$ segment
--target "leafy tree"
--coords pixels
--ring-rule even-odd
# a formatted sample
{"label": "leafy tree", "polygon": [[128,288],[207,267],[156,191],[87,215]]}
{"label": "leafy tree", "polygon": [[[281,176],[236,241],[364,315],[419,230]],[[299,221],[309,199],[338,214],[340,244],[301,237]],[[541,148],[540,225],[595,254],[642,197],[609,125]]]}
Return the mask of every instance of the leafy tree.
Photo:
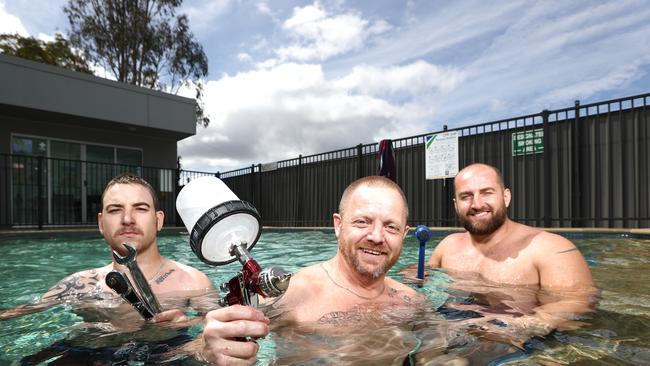
{"label": "leafy tree", "polygon": [[69,0],[64,9],[70,24],[69,36],[73,45],[83,50],[86,58],[112,73],[119,81],[145,87],[177,93],[182,86],[192,86],[196,89],[197,107],[197,123],[207,126],[210,120],[204,113],[202,101],[202,87],[201,78],[208,74],[207,58],[202,47],[195,39],[189,28],[189,22],[186,15],[176,15],[176,10],[181,4],[183,0]]}
{"label": "leafy tree", "polygon": [[0,52],[10,55],[34,61],[61,67],[83,73],[92,74],[90,67],[84,58],[73,50],[69,42],[60,34],[55,34],[55,40],[51,42],[45,42],[32,37],[23,37],[17,34],[2,34],[0,37]]}

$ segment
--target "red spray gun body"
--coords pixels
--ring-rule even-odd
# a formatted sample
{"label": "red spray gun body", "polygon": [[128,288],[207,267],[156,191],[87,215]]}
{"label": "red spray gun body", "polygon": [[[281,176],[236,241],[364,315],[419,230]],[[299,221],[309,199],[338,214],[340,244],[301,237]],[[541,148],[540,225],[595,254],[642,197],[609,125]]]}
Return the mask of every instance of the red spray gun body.
{"label": "red spray gun body", "polygon": [[221,306],[227,306],[239,304],[257,307],[259,298],[258,295],[265,297],[276,297],[284,293],[288,287],[291,274],[278,267],[272,267],[262,270],[261,266],[252,258],[246,248],[247,244],[243,242],[239,244],[233,244],[230,248],[230,254],[238,259],[243,266],[242,270],[238,272],[236,276],[221,285],[221,290],[227,293],[219,302]]}

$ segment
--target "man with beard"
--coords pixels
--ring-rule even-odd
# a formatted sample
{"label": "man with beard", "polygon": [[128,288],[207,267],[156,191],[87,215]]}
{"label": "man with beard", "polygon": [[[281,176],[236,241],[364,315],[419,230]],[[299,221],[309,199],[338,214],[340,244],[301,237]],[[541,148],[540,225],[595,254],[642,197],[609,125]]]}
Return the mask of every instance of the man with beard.
{"label": "man with beard", "polygon": [[543,287],[552,287],[573,288],[593,285],[591,275],[583,256],[571,242],[561,236],[515,222],[509,219],[506,212],[511,200],[511,191],[505,187],[501,173],[494,167],[482,164],[472,164],[459,172],[454,181],[455,193],[454,202],[459,220],[467,232],[449,235],[439,243],[430,259],[429,264],[432,268],[441,268],[457,271],[477,273],[489,281],[517,285],[539,285]]}
{"label": "man with beard", "polygon": [[413,289],[388,277],[386,273],[397,261],[400,255],[404,238],[408,233],[407,219],[408,208],[405,196],[397,184],[386,178],[378,176],[369,176],[358,180],[349,185],[344,192],[340,201],[338,213],[333,214],[334,229],[338,242],[338,249],[334,258],[302,269],[292,276],[288,290],[276,305],[291,310],[283,314],[282,320],[291,323],[311,323],[335,325],[354,321],[360,319],[358,304],[409,304],[419,295]]}
{"label": "man with beard", "polygon": [[494,167],[483,164],[472,164],[461,170],[454,180],[455,195],[454,202],[458,217],[466,232],[452,234],[443,239],[436,247],[429,261],[430,267],[443,269],[456,280],[452,287],[471,292],[474,305],[446,305],[457,310],[466,310],[478,312],[481,319],[475,320],[483,331],[497,333],[523,333],[521,340],[525,340],[527,335],[545,335],[553,329],[572,328],[578,324],[572,320],[589,309],[593,305],[595,290],[589,268],[579,250],[568,240],[558,235],[536,228],[517,223],[509,219],[506,212],[511,200],[511,191],[505,187],[500,171]]}
{"label": "man with beard", "polygon": [[421,315],[413,309],[423,303],[423,296],[407,286],[390,278],[386,274],[399,258],[404,240],[408,232],[407,220],[408,210],[406,199],[399,186],[387,178],[376,176],[370,176],[357,180],[348,186],[341,197],[338,212],[333,214],[333,224],[338,243],[337,253],[328,260],[304,268],[293,274],[287,291],[266,313],[271,320],[276,349],[276,363],[281,364],[374,364],[386,365],[395,364],[400,365],[417,344],[412,335],[412,321]]}

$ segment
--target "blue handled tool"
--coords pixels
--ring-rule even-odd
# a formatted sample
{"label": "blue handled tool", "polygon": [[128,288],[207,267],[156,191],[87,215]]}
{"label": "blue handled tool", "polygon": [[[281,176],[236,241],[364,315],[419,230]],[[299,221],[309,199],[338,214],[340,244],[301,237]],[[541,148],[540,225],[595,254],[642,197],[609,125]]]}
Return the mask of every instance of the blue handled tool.
{"label": "blue handled tool", "polygon": [[419,246],[419,253],[417,274],[417,278],[424,280],[424,274],[425,252],[426,242],[430,240],[432,235],[432,231],[425,225],[419,225],[416,229],[415,234],[420,243]]}

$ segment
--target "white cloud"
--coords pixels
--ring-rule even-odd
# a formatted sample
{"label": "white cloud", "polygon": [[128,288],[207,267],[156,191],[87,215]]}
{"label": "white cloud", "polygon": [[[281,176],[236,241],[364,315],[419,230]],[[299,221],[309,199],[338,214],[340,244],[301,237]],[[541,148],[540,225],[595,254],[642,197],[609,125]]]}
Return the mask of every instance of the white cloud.
{"label": "white cloud", "polygon": [[252,63],[253,61],[252,57],[247,53],[243,52],[237,54],[237,59],[242,62],[247,63]]}
{"label": "white cloud", "polygon": [[18,34],[24,37],[30,36],[22,22],[18,17],[12,14],[7,13],[4,1],[0,1],[0,34]]}
{"label": "white cloud", "polygon": [[[268,69],[261,69],[223,77],[219,80],[208,82],[205,87],[206,109],[212,119],[209,128],[198,128],[197,135],[179,142],[179,154],[192,158],[184,161],[184,166],[190,169],[235,169],[251,163],[262,163],[366,143],[385,138],[393,138],[421,132],[421,121],[431,115],[433,109],[416,101],[421,93],[431,93],[442,87],[451,87],[457,81],[445,81],[444,78],[459,79],[459,71],[443,71],[438,67],[420,61],[413,64],[382,70],[374,68],[358,69],[341,78],[327,79],[320,65],[287,63]],[[403,95],[403,102],[392,102],[378,95],[385,90]],[[414,86],[399,80],[398,75],[408,75],[410,80],[432,78],[434,82],[425,82]],[[357,75],[389,75],[378,82]],[[433,70],[439,74],[429,75]]]}
{"label": "white cloud", "polygon": [[365,40],[372,36],[383,33],[391,28],[387,22],[381,20],[371,23],[357,14],[350,12],[331,16],[318,2],[308,6],[295,8],[292,16],[283,23],[282,27],[294,41],[289,46],[277,48],[275,52],[281,61],[290,60],[306,62],[316,60],[322,61],[361,48]]}
{"label": "white cloud", "polygon": [[257,3],[256,4],[256,8],[258,11],[259,12],[263,14],[271,14],[271,10],[266,2],[259,2]]}
{"label": "white cloud", "polygon": [[215,18],[227,12],[231,5],[232,1],[230,0],[195,0],[183,5],[179,14],[186,14],[190,20],[190,24],[193,29],[202,30],[209,29],[214,26]]}
{"label": "white cloud", "polygon": [[393,66],[385,68],[370,66],[357,66],[353,68],[352,72],[339,80],[336,84],[349,89],[372,95],[382,95],[400,92],[406,92],[412,95],[434,89],[439,89],[444,92],[452,89],[466,78],[463,71],[453,67],[439,67],[420,60],[404,66]]}

